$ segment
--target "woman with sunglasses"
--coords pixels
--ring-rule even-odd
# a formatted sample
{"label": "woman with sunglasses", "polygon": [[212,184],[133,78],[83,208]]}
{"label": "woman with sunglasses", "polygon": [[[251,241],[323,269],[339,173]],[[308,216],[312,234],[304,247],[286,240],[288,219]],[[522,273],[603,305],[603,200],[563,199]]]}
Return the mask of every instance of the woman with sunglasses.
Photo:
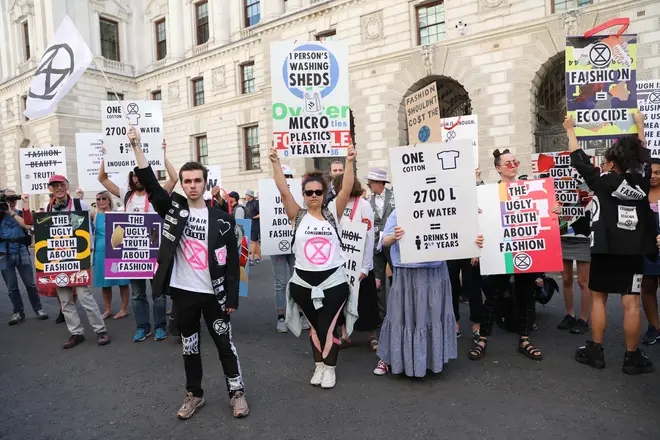
{"label": "woman with sunglasses", "polygon": [[589,278],[589,287],[592,293],[591,325],[592,339],[576,350],[575,360],[597,369],[605,368],[603,341],[606,324],[606,304],[609,294],[619,293],[624,311],[623,326],[626,349],[622,369],[625,374],[636,375],[654,371],[653,364],[638,347],[641,334],[640,295],[645,256],[654,261],[657,255],[655,214],[651,209],[649,202],[651,171],[649,150],[645,147],[644,116],[639,112],[633,115],[638,131],[638,136],[622,136],[603,153],[603,173],[590,162],[589,158],[579,145],[575,132],[572,118],[567,116],[564,123],[569,142],[571,164],[584,179],[589,188],[594,192],[592,211],[591,238],[591,262]]}
{"label": "woman with sunglasses", "polygon": [[352,332],[357,316],[357,297],[351,294],[343,266],[345,260],[342,251],[339,224],[349,199],[354,180],[354,161],[356,154],[352,144],[348,149],[342,189],[335,199],[335,207],[332,211],[322,205],[329,189],[322,172],[307,173],[303,179],[302,186],[305,208],[299,206],[290,192],[275,148],[270,149],[269,158],[272,163],[274,176],[286,213],[294,228],[292,247],[295,257],[294,271],[287,289],[286,325],[296,337],[301,334],[302,324],[299,309],[303,312],[310,325],[310,336],[315,368],[310,384],[332,389],[336,382],[335,368],[337,363],[339,341],[333,335],[340,314],[346,307],[345,316],[348,336]]}
{"label": "woman with sunglasses", "polygon": [[129,280],[110,279],[106,279],[104,267],[105,261],[105,243],[106,239],[105,222],[105,213],[113,211],[113,203],[109,191],[101,191],[96,196],[96,211],[91,212],[91,217],[94,224],[95,234],[93,267],[93,287],[100,287],[102,291],[105,310],[102,316],[105,320],[112,314],[111,310],[112,298],[112,286],[119,286],[121,301],[121,308],[119,312],[114,315],[113,319],[120,319],[128,316],[129,292]]}
{"label": "woman with sunglasses", "polygon": [[[535,290],[538,274],[526,274],[522,273],[513,275],[514,281],[513,294],[514,298],[513,305],[514,309],[513,315],[517,321],[517,329],[519,334],[518,351],[530,359],[538,361],[543,359],[542,351],[531,343],[529,335],[533,328],[535,313]],[[480,335],[468,353],[469,360],[481,360],[486,353],[487,337],[492,335],[493,325],[500,314],[500,309],[505,292],[509,289],[511,275],[491,275],[483,277],[483,291],[486,298],[483,311],[483,318],[480,329]],[[513,182],[517,180],[518,168],[520,163],[508,149],[501,151],[497,148],[493,153],[495,167],[501,178],[500,182]]]}

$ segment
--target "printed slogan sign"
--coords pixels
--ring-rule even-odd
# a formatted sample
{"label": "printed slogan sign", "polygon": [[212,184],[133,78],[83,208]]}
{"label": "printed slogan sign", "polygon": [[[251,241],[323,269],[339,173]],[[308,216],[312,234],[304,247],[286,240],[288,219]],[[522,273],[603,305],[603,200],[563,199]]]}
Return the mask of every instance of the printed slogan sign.
{"label": "printed slogan sign", "polygon": [[91,246],[89,216],[89,211],[74,211],[58,213],[53,212],[35,213],[34,233],[35,237],[35,246],[34,250],[37,284],[40,290],[51,290],[58,287],[88,286],[91,281]]}
{"label": "printed slogan sign", "polygon": [[303,43],[277,42],[271,43],[271,73],[273,132],[274,144],[280,156],[286,158],[299,157],[346,156],[351,139],[350,134],[349,86],[348,71],[348,49],[346,43],[335,41],[321,42],[316,41]]}
{"label": "printed slogan sign", "polygon": [[416,263],[479,257],[479,249],[475,242],[479,229],[477,199],[473,153],[471,141],[461,140],[450,144],[431,143],[414,147],[391,148],[389,153],[393,178],[392,183],[397,192],[397,216],[399,224],[407,232],[399,242],[402,263]]}
{"label": "printed slogan sign", "polygon": [[[559,217],[560,233],[565,236],[579,236],[588,237],[590,232],[589,216],[593,194],[577,171],[571,165],[570,152],[557,152],[537,154],[532,154],[532,171],[535,177],[540,178],[548,177],[553,178],[556,197],[561,207],[561,213]],[[585,153],[590,156],[594,166],[598,166],[598,159],[595,155],[595,151],[584,149]]]}
{"label": "printed slogan sign", "polygon": [[248,295],[249,253],[251,245],[251,220],[245,219],[236,219],[235,236],[236,234],[239,255],[240,273],[240,280],[239,297],[247,297]]}
{"label": "printed slogan sign", "polygon": [[[258,183],[260,211],[261,215],[260,229],[261,231],[261,250],[263,255],[279,255],[292,253],[291,244],[293,236],[293,230],[290,221],[287,216],[282,203],[280,194],[276,186],[274,179],[260,179]],[[302,179],[287,179],[287,183],[295,200],[299,206],[303,206],[304,202],[302,194]]]}
{"label": "printed slogan sign", "polygon": [[409,144],[413,145],[418,143],[435,142],[442,142],[442,132],[437,90],[437,86],[434,81],[433,83],[405,98],[405,108],[408,127],[408,132]]}
{"label": "printed slogan sign", "polygon": [[[78,186],[85,191],[104,191],[105,189],[102,184],[98,181],[98,176],[101,162],[103,158],[103,151],[102,135],[99,133],[76,133],[76,153],[78,177]],[[108,173],[109,178],[116,183],[121,180],[122,173]]]}
{"label": "printed slogan sign", "polygon": [[344,266],[348,278],[348,282],[351,289],[356,295],[359,294],[360,282],[360,277],[364,255],[368,225],[360,221],[350,221],[347,217],[343,217],[341,223],[342,227],[341,232],[341,247],[346,260]]}
{"label": "printed slogan sign", "polygon": [[561,271],[563,266],[561,246],[557,216],[551,212],[556,202],[553,179],[538,179],[534,180],[486,185],[478,187],[480,208],[479,221],[484,239],[480,260],[481,275],[528,273]]}
{"label": "printed slogan sign", "polygon": [[457,140],[469,140],[472,146],[474,158],[474,167],[475,169],[479,167],[478,163],[479,159],[478,154],[478,119],[477,115],[468,115],[452,118],[445,118],[441,120],[442,129],[442,142],[447,143]]}
{"label": "printed slogan sign", "polygon": [[48,183],[49,179],[55,175],[67,175],[65,151],[65,147],[45,147],[41,148],[19,148],[19,157],[22,187],[22,192],[25,194],[35,195],[40,194],[49,194]]}
{"label": "printed slogan sign", "polygon": [[106,240],[105,247],[106,257],[104,265],[106,279],[152,279],[156,271],[158,255],[162,233],[162,220],[158,214],[138,213],[105,213],[105,220]]}
{"label": "printed slogan sign", "polygon": [[565,54],[566,82],[566,99],[568,114],[574,119],[576,136],[581,140],[614,138],[624,134],[635,134],[637,130],[632,114],[637,105],[636,87],[637,35],[610,36],[574,37],[567,37]]}
{"label": "printed slogan sign", "polygon": [[163,128],[162,101],[155,100],[143,101],[101,101],[102,125],[102,132],[105,151],[105,167],[107,172],[132,171],[137,164],[132,148],[128,140],[127,133],[131,126],[140,131],[142,150],[154,170],[164,170],[164,154],[162,148],[162,143],[164,136]]}
{"label": "printed slogan sign", "polygon": [[208,171],[208,175],[206,189],[204,196],[205,199],[208,200],[212,198],[212,189],[217,186],[217,187],[222,188],[221,166],[217,165],[210,165],[206,166]]}
{"label": "printed slogan sign", "polygon": [[660,158],[660,80],[652,80],[650,81],[639,81],[637,84],[637,102],[639,111],[645,115],[644,129],[647,142],[647,146],[651,151],[652,158]]}

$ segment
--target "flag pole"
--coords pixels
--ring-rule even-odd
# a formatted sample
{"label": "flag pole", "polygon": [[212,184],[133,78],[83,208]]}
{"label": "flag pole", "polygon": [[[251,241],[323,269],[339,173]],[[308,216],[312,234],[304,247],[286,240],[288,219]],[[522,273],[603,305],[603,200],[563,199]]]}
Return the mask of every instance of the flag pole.
{"label": "flag pole", "polygon": [[117,101],[120,101],[119,97],[114,87],[107,77],[105,72],[104,71],[98,63],[95,57],[93,59],[94,63],[97,68],[102,74],[105,80],[111,89],[116,98]]}

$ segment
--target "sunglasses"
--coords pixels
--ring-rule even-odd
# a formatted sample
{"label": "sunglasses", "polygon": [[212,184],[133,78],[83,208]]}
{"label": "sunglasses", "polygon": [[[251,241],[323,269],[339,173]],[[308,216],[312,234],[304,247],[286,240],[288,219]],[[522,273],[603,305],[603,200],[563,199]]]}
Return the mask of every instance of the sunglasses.
{"label": "sunglasses", "polygon": [[319,197],[323,195],[323,190],[318,190],[305,190],[304,192],[305,196],[310,197],[311,197],[314,195],[319,196]]}
{"label": "sunglasses", "polygon": [[96,198],[97,203],[99,201],[105,201],[109,199],[106,197],[98,197],[100,198]]}
{"label": "sunglasses", "polygon": [[520,166],[520,162],[516,160],[512,161],[506,161],[503,165],[510,169],[512,169],[516,168]]}

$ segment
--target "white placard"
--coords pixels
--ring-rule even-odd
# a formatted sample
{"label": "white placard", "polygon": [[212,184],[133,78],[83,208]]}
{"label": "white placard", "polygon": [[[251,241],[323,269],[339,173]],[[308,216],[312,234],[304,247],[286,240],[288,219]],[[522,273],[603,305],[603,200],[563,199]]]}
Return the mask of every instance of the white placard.
{"label": "white placard", "polygon": [[660,158],[660,80],[652,80],[648,81],[637,81],[637,98],[638,108],[645,116],[644,130],[647,142],[647,146],[651,151],[652,158]]}
{"label": "white placard", "polygon": [[451,142],[455,140],[468,140],[472,143],[474,162],[474,168],[479,168],[478,139],[478,119],[477,115],[467,115],[465,116],[441,119],[441,123],[443,128],[442,133],[442,141],[445,143]]}
{"label": "white placard", "polygon": [[348,63],[348,47],[345,42],[335,41],[294,42],[271,42],[271,74],[272,96],[273,136],[275,147],[282,158],[302,157],[346,156],[350,140],[350,119]]}
{"label": "white placard", "polygon": [[[78,181],[78,186],[84,191],[88,192],[101,191],[105,190],[102,184],[98,181],[98,177],[101,161],[103,157],[102,149],[103,149],[102,137],[101,133],[76,133],[76,150]],[[116,184],[121,187],[126,185],[126,183],[118,184],[122,179],[122,173],[108,173],[109,178]]]}
{"label": "white placard", "polygon": [[352,221],[348,218],[344,216],[341,222],[342,227],[341,232],[341,246],[346,259],[344,266],[348,279],[349,286],[355,294],[359,294],[360,278],[364,255],[368,225],[359,221]]}
{"label": "white placard", "polygon": [[23,148],[19,149],[19,157],[22,187],[22,193],[31,195],[44,194],[49,194],[48,183],[51,176],[58,175],[67,176],[66,156],[64,147],[43,147],[41,148]]}
{"label": "white placard", "polygon": [[454,140],[451,144],[429,143],[411,147],[390,148],[389,153],[397,206],[397,223],[404,228],[405,236],[399,241],[402,263],[417,263],[470,258],[479,256],[479,247],[474,243],[479,231],[477,197],[472,145],[470,140]]}
{"label": "white placard", "polygon": [[103,139],[106,152],[104,157],[106,171],[111,172],[132,171],[137,164],[131,147],[128,141],[127,132],[131,125],[140,130],[142,149],[147,159],[155,171],[164,170],[164,154],[162,148],[162,142],[164,137],[162,107],[162,100],[138,100],[136,101],[102,101],[101,106]]}
{"label": "white placard", "polygon": [[[290,222],[284,210],[279,191],[276,186],[274,179],[260,179],[258,183],[260,214],[261,250],[263,255],[279,255],[291,253],[291,243],[293,236],[293,230]],[[304,203],[302,193],[302,179],[286,179],[292,194],[298,205],[302,207]]]}
{"label": "white placard", "polygon": [[209,200],[212,198],[211,190],[216,186],[222,189],[221,165],[210,165],[206,167],[208,171],[206,190],[204,195],[204,199]]}

